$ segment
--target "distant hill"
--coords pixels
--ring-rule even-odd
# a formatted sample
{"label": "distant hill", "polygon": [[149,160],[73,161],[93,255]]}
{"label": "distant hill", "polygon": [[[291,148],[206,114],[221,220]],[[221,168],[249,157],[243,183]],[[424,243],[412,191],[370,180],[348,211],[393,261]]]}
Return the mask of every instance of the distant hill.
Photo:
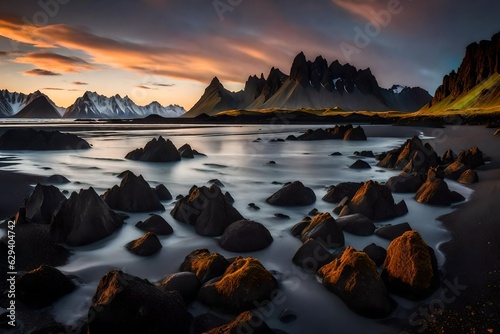
{"label": "distant hill", "polygon": [[360,110],[373,111],[416,111],[433,99],[428,92],[418,87],[414,88],[404,87],[396,85],[389,89],[381,88],[369,68],[364,70],[359,70],[349,64],[342,65],[337,60],[329,64],[323,57],[319,56],[312,62],[307,60],[302,52],[295,57],[288,76],[273,66],[267,78],[250,75],[243,90],[238,92],[232,92],[224,88],[217,77],[213,79],[199,100],[185,116],[194,117],[203,113],[213,115],[222,111],[238,109],[252,110],[281,108],[286,109],[296,109],[309,108],[318,109],[335,108],[350,111]]}
{"label": "distant hill", "polygon": [[465,56],[460,66],[457,71],[453,71],[443,78],[443,84],[437,89],[434,97],[430,103],[421,110],[421,112],[459,112],[500,111],[500,32],[492,36],[491,40],[484,40],[478,43],[473,43],[467,46]]}

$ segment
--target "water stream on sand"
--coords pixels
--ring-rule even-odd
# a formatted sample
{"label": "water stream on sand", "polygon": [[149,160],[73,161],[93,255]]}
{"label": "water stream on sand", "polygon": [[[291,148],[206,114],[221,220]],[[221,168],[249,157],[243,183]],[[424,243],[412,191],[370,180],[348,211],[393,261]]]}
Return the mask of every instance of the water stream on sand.
{"label": "water stream on sand", "polygon": [[[264,317],[269,326],[291,333],[323,333],[327,332],[348,333],[389,333],[394,332],[380,321],[364,318],[351,312],[339,298],[329,292],[312,276],[293,264],[291,258],[302,243],[289,233],[291,227],[315,207],[321,212],[331,212],[335,205],[321,201],[327,186],[349,181],[384,181],[400,172],[384,170],[375,166],[376,159],[364,158],[372,166],[371,170],[358,171],[347,168],[358,158],[352,155],[354,151],[371,150],[378,153],[400,146],[408,137],[422,134],[414,129],[385,126],[364,126],[369,141],[358,142],[340,141],[289,142],[269,142],[270,139],[283,138],[318,126],[257,126],[178,127],[149,130],[123,130],[99,128],[76,132],[94,146],[91,150],[58,152],[0,152],[0,156],[17,156],[20,163],[2,169],[42,175],[62,174],[73,182],[59,187],[70,192],[93,186],[99,194],[121,181],[116,175],[126,169],[143,175],[152,187],[164,183],[175,198],[179,194],[186,194],[192,185],[206,185],[210,179],[218,178],[235,199],[235,206],[244,217],[265,224],[275,240],[266,250],[241,255],[257,257],[267,269],[278,271],[281,288],[285,296],[280,305],[273,304]],[[177,271],[185,256],[195,249],[205,248],[229,257],[240,255],[225,251],[218,246],[216,238],[198,236],[191,227],[177,222],[169,215],[175,201],[164,202],[167,211],[159,213],[173,226],[174,235],[159,238],[164,248],[157,254],[148,258],[140,258],[125,250],[124,244],[145,234],[134,226],[137,221],[147,219],[149,214],[131,214],[121,230],[104,240],[85,247],[71,248],[73,253],[67,265],[58,268],[62,271],[78,277],[79,289],[55,303],[52,311],[57,322],[72,324],[85,317],[100,278],[111,269],[117,268],[129,273],[155,282]],[[413,195],[394,195],[396,202],[404,198],[409,209],[409,214],[382,224],[394,224],[406,222],[421,233],[425,241],[436,250],[439,264],[443,264],[445,259],[438,249],[439,244],[449,239],[450,235],[435,218],[449,212],[451,208],[438,208],[420,204],[413,200]],[[150,140],[160,135],[171,140],[178,147],[185,143],[208,156],[174,163],[148,163],[124,160],[125,154],[135,148],[142,147]],[[282,183],[299,180],[316,192],[317,202],[307,207],[281,208],[268,205],[264,200],[280,188],[274,181]],[[346,244],[361,249],[373,242],[386,248],[389,242],[376,236],[358,237],[345,233]],[[283,324],[278,319],[279,312],[285,308],[293,310],[299,318],[290,324]],[[416,304],[397,298],[400,305],[391,317],[402,317],[406,310]],[[472,191],[454,182],[448,182],[451,189],[459,192],[468,198]],[[206,312],[207,308],[195,302],[189,309],[195,315]],[[290,220],[281,220],[274,217],[275,212],[290,216]],[[250,210],[247,205],[252,202],[261,207],[259,211]],[[343,156],[329,156],[334,152],[341,152]],[[263,140],[254,143],[258,137]],[[276,165],[267,164],[272,160]]]}

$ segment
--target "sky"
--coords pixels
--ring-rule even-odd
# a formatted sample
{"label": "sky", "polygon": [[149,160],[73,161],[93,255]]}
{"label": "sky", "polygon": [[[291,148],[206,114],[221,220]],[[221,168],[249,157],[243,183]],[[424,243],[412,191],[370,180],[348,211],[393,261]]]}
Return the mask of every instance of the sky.
{"label": "sky", "polygon": [[249,75],[267,75],[274,65],[288,75],[294,57],[302,50],[310,61],[320,54],[330,63],[336,60],[354,65],[359,69],[370,68],[381,86],[387,88],[395,84],[423,87],[432,94],[442,81],[443,76],[459,66],[468,44],[485,39],[500,31],[500,2],[495,0],[321,0],[311,1],[289,0],[2,0],[0,4],[0,57],[1,89],[26,93],[41,90],[59,106],[68,107],[87,90],[109,96],[117,94],[127,95],[142,106],[156,100],[164,105],[177,104],[189,109],[196,103],[213,77],[217,76],[226,88],[235,91],[242,89]]}

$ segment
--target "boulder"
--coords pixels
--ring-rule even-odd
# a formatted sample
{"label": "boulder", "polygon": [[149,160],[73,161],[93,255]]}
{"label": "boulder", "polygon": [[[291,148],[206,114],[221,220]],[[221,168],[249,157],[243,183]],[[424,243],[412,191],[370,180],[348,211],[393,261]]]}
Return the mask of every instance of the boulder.
{"label": "boulder", "polygon": [[231,224],[237,221],[244,219],[242,215],[229,203],[219,187],[213,183],[209,188],[204,186],[200,188],[194,186],[190,189],[189,194],[178,201],[170,214],[178,221],[194,226],[197,233],[204,236],[218,236],[222,235],[226,228]]}
{"label": "boulder", "polygon": [[464,150],[460,152],[456,160],[466,165],[470,166],[470,168],[474,169],[482,165],[484,165],[484,161],[483,154],[479,149],[478,147],[472,147],[472,148],[468,150]]}
{"label": "boulder", "polygon": [[442,164],[443,164],[447,165],[453,163],[456,159],[457,157],[455,153],[450,149],[448,149],[444,154],[441,160]]}
{"label": "boulder", "polygon": [[358,156],[371,158],[375,158],[374,152],[370,150],[368,151],[360,151],[362,152],[356,151],[353,154],[353,155]]}
{"label": "boulder", "polygon": [[408,173],[418,172],[419,173],[424,173],[431,167],[437,166],[439,162],[439,158],[437,154],[434,150],[428,143],[424,144],[422,142],[418,137],[415,136],[408,140],[400,147],[380,156],[381,160],[376,166],[399,170],[403,170]]}
{"label": "boulder", "polygon": [[46,183],[53,184],[66,184],[72,182],[65,177],[63,175],[55,174],[56,175],[49,176],[46,181]]}
{"label": "boulder", "polygon": [[161,184],[157,186],[156,187],[154,190],[157,196],[160,201],[165,201],[172,200],[173,198],[171,194],[167,188],[162,184]]}
{"label": "boulder", "polygon": [[219,327],[227,324],[228,322],[227,320],[220,317],[211,313],[204,313],[195,317],[194,317],[189,334],[202,334]]}
{"label": "boulder", "polygon": [[128,153],[125,157],[125,159],[142,161],[151,162],[173,162],[182,160],[180,154],[174,145],[170,140],[165,140],[161,135],[158,140],[154,138],[149,142],[148,142],[144,148],[139,148]]}
{"label": "boulder", "polygon": [[361,126],[356,126],[358,127],[352,128],[347,130],[343,138],[345,140],[354,140],[356,141],[367,140],[366,134],[365,133]]}
{"label": "boulder", "polygon": [[160,283],[159,288],[165,291],[176,291],[180,293],[186,303],[194,301],[197,297],[202,284],[201,282],[195,274],[191,272],[179,272],[170,275],[164,278]]}
{"label": "boulder", "polygon": [[389,188],[393,193],[415,193],[421,187],[424,182],[420,174],[414,173],[410,174],[402,173],[402,174],[392,177],[386,182],[385,186]]}
{"label": "boulder", "polygon": [[26,219],[36,222],[49,224],[59,208],[66,198],[56,187],[37,184],[32,193],[25,202],[26,215]]}
{"label": "boulder", "polygon": [[162,246],[158,238],[154,233],[148,232],[142,237],[138,239],[132,241],[126,244],[125,248],[132,253],[139,256],[150,256],[155,254],[161,250]]}
{"label": "boulder", "polygon": [[338,256],[331,254],[325,246],[321,243],[313,239],[308,239],[297,251],[292,259],[293,263],[300,267],[304,270],[308,272],[315,273],[322,267],[337,258]]}
{"label": "boulder", "polygon": [[225,192],[224,195],[225,198],[228,203],[233,204],[235,203],[235,201],[231,194],[229,192]]}
{"label": "boulder", "polygon": [[405,206],[404,201],[396,205],[392,196],[391,192],[388,188],[373,181],[368,181],[359,189],[349,203],[344,206],[339,216],[344,216],[356,213],[360,213],[374,221],[379,221],[388,220],[405,214],[406,213],[403,207]]}
{"label": "boulder", "polygon": [[219,241],[219,245],[224,249],[233,252],[251,252],[261,250],[268,247],[273,241],[273,239],[268,229],[262,224],[249,220],[241,220],[232,224],[227,227]]}
{"label": "boulder", "polygon": [[139,221],[135,226],[141,230],[148,232],[151,232],[157,235],[169,235],[173,233],[173,230],[169,223],[162,217],[158,215],[153,215],[145,221]]}
{"label": "boulder", "polygon": [[375,263],[379,268],[384,262],[386,257],[386,249],[373,243],[369,244],[371,245],[366,246],[363,250]]}
{"label": "boulder", "polygon": [[302,242],[306,242],[308,239],[314,239],[324,244],[328,248],[337,248],[343,246],[345,242],[344,235],[341,227],[329,213],[323,213],[316,215],[302,231],[301,236]]}
{"label": "boulder", "polygon": [[204,334],[239,334],[243,333],[262,334],[273,334],[277,332],[271,330],[264,320],[254,313],[250,311],[245,311],[236,317],[235,319],[228,323],[218,327],[205,332]]}
{"label": "boulder", "polygon": [[223,310],[231,313],[244,311],[253,309],[265,302],[271,302],[273,296],[278,288],[278,283],[272,274],[255,258],[244,258],[238,257],[234,261],[226,270],[221,279],[211,283],[204,284],[199,293],[199,300],[207,306]]}
{"label": "boulder", "polygon": [[463,184],[468,184],[477,183],[479,179],[477,172],[471,169],[468,169],[464,171],[459,178],[458,181],[459,182]]}
{"label": "boulder", "polygon": [[329,290],[341,298],[351,310],[366,317],[377,318],[387,317],[393,311],[395,304],[390,297],[386,288],[377,270],[377,266],[369,257],[366,253],[357,251],[349,246],[344,252],[341,258],[337,259],[322,267],[318,273],[322,278],[323,285]]}
{"label": "boulder", "polygon": [[36,130],[28,128],[8,129],[4,134],[0,136],[0,150],[74,150],[89,149],[91,148],[90,144],[83,139],[74,134],[62,133],[58,131],[54,131]]}
{"label": "boulder", "polygon": [[311,220],[310,217],[306,217],[310,219],[306,220],[303,220],[300,222],[294,225],[291,229],[291,234],[295,237],[300,237],[302,233],[302,232],[309,224]]}
{"label": "boulder", "polygon": [[179,154],[180,154],[181,158],[186,158],[193,159],[194,157],[194,153],[190,145],[186,143],[187,144],[182,145],[178,150]]}
{"label": "boulder", "polygon": [[375,234],[380,237],[387,240],[393,240],[404,234],[405,232],[410,231],[412,230],[411,226],[406,222],[400,224],[384,226],[379,228],[375,231]]}
{"label": "boulder", "polygon": [[425,243],[420,235],[417,231],[409,231],[392,241],[387,250],[387,255],[384,264],[384,269],[381,275],[389,290],[394,293],[403,297],[414,300],[420,300],[429,296],[439,285],[439,281],[437,263],[433,250]]}
{"label": "boulder", "polygon": [[315,194],[313,190],[309,188],[304,186],[300,181],[295,181],[294,183],[286,184],[279,190],[267,199],[266,202],[272,205],[279,206],[305,206],[313,204],[316,200]]}
{"label": "boulder", "polygon": [[356,162],[352,164],[349,168],[352,169],[371,169],[371,166],[366,162],[362,160],[357,160]]}
{"label": "boulder", "polygon": [[137,176],[130,171],[122,180],[119,186],[115,185],[114,187],[106,191],[103,196],[104,201],[113,209],[129,212],[143,212],[158,211],[166,209],[161,203],[156,193],[143,178],[142,175]]}
{"label": "boulder", "polygon": [[444,170],[445,177],[452,180],[458,180],[463,173],[470,168],[466,165],[458,161],[455,161],[446,167]]}
{"label": "boulder", "polygon": [[32,307],[39,308],[47,306],[51,304],[63,296],[72,292],[76,287],[74,283],[58,270],[49,266],[43,265],[38,268],[20,275],[16,281],[16,298],[26,304]]}
{"label": "boulder", "polygon": [[356,235],[361,236],[368,236],[373,234],[375,230],[375,226],[373,222],[368,218],[361,214],[352,214],[354,215],[349,215],[337,218],[336,222],[342,227],[343,231]]}
{"label": "boulder", "polygon": [[332,186],[328,188],[327,193],[322,199],[329,203],[338,203],[347,196],[349,201],[364,184],[360,182],[345,182],[339,184],[336,186]]}
{"label": "boulder", "polygon": [[127,274],[117,270],[113,270],[101,278],[88,313],[88,333],[128,333],[132,334],[139,333],[187,333],[191,322],[191,316],[188,312],[180,294],[175,291],[163,291],[146,280]]}
{"label": "boulder", "polygon": [[447,183],[443,180],[438,178],[433,178],[435,179],[428,180],[420,187],[415,196],[415,200],[420,203],[438,206],[447,206],[451,205],[452,201],[451,192],[448,187]]}
{"label": "boulder", "polygon": [[72,246],[82,246],[87,245],[107,237],[112,234],[122,226],[123,222],[122,218],[108,207],[108,206],[97,194],[92,187],[87,190],[81,190],[79,193],[73,192],[69,198],[61,206],[54,218],[50,228],[50,232],[55,242],[62,243]]}
{"label": "boulder", "polygon": [[194,273],[202,283],[204,283],[215,278],[223,275],[230,263],[221,255],[217,253],[210,253],[210,251],[206,249],[198,249],[187,255],[180,267],[180,271]]}
{"label": "boulder", "polygon": [[[62,246],[55,243],[50,234],[50,225],[31,222],[32,223],[17,223],[14,228],[15,238],[16,243],[15,247],[16,257],[16,269],[19,271],[28,271],[33,270],[43,265],[53,266],[53,267],[65,265],[71,254],[67,249]],[[7,254],[8,248],[7,249],[8,241],[6,234],[1,239],[0,245],[6,249],[3,254]],[[4,262],[7,263],[7,257]]]}

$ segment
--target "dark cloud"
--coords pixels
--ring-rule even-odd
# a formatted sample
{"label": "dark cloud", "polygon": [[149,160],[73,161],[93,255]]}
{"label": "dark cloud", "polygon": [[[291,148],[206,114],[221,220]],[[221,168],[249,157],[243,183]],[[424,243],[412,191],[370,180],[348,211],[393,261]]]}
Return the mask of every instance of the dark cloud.
{"label": "dark cloud", "polygon": [[54,87],[46,87],[41,90],[45,90],[60,91],[65,91],[66,89]]}
{"label": "dark cloud", "polygon": [[146,85],[149,85],[161,87],[174,87],[175,85],[176,84],[171,84],[159,83],[151,82]]}
{"label": "dark cloud", "polygon": [[87,85],[89,84],[85,82],[75,81],[71,83],[74,85],[78,85],[80,86]]}
{"label": "dark cloud", "polygon": [[41,76],[59,76],[62,74],[42,69],[32,69],[23,72],[24,75]]}
{"label": "dark cloud", "polygon": [[148,90],[155,90],[155,88],[152,88],[148,86],[144,85],[137,85],[136,88]]}

